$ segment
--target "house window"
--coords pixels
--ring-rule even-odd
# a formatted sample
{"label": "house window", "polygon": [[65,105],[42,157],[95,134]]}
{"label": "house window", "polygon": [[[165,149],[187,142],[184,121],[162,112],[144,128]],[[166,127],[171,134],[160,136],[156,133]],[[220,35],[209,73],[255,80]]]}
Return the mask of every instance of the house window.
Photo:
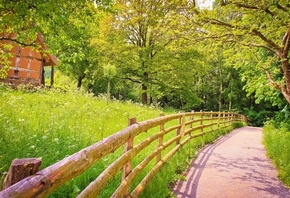
{"label": "house window", "polygon": [[14,77],[16,77],[17,79],[19,72],[19,70],[14,70]]}

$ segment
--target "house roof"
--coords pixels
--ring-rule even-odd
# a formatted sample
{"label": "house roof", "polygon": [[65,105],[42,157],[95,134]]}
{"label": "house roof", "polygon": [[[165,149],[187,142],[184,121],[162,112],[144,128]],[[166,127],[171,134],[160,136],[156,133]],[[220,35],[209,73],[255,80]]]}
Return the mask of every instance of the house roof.
{"label": "house roof", "polygon": [[[44,66],[53,66],[57,65],[58,61],[56,57],[56,56],[50,54],[46,52],[44,53],[42,53],[44,60]],[[39,44],[42,51],[46,51],[50,49],[46,46],[46,44],[42,34],[40,33],[38,33],[35,41]],[[12,41],[16,36],[16,34],[14,33],[6,34],[8,33],[3,32],[1,34],[0,32],[0,37],[4,37],[1,39],[5,41],[5,39]]]}
{"label": "house roof", "polygon": [[[47,53],[45,54],[44,55],[44,66],[53,66],[57,65],[58,62],[56,57],[53,55]],[[43,51],[44,50],[48,50],[48,48],[45,43],[45,41],[42,34],[40,33],[38,33],[37,37],[36,42],[39,43]]]}

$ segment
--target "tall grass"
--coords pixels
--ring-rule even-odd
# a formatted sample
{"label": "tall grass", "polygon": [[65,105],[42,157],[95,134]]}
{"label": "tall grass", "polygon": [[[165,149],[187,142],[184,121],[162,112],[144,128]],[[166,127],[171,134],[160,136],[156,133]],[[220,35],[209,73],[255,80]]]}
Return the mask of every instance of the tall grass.
{"label": "tall grass", "polygon": [[[153,107],[148,107],[133,103],[129,101],[125,102],[112,101],[107,104],[106,100],[76,91],[64,93],[60,90],[12,90],[0,84],[0,174],[7,172],[11,161],[16,158],[42,157],[42,169],[106,137],[126,127],[127,127],[128,118],[135,117],[140,121],[157,117],[162,113],[160,109]],[[64,194],[67,196],[74,195],[87,184],[95,178],[102,168],[107,166],[110,161],[110,157],[103,160],[82,176],[75,179],[62,190],[56,193],[62,198]],[[117,152],[113,155],[119,154]]]}
{"label": "tall grass", "polygon": [[290,187],[290,131],[286,128],[288,127],[275,128],[273,123],[271,122],[267,122],[263,128],[264,136],[264,142],[267,152],[268,156],[271,158],[275,165],[278,169],[278,177],[282,180],[284,184]]}

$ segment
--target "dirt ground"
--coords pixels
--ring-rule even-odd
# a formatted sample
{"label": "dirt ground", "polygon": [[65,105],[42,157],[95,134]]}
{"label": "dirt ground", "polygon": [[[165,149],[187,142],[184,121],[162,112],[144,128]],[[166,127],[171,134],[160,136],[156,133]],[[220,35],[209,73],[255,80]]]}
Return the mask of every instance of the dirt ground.
{"label": "dirt ground", "polygon": [[243,128],[236,129],[227,135],[218,139],[214,144],[206,146],[198,154],[197,159],[193,161],[186,173],[186,181],[179,180],[173,191],[177,198],[271,198],[290,198],[290,189],[286,188],[277,178],[277,171],[270,160],[266,156],[266,152],[262,142],[262,129],[255,127],[241,127]]}

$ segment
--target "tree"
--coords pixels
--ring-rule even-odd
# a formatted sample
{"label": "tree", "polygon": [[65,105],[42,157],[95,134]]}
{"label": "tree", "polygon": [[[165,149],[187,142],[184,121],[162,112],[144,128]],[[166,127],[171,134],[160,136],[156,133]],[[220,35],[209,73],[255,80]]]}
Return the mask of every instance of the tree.
{"label": "tree", "polygon": [[[5,41],[12,41],[23,46],[33,46],[37,47],[36,36],[38,32],[42,33],[47,42],[47,45],[52,49],[55,45],[50,41],[67,37],[64,33],[63,28],[66,28],[71,19],[79,15],[78,13],[92,3],[95,5],[107,6],[110,2],[105,0],[101,1],[94,1],[78,0],[68,1],[62,0],[56,1],[52,0],[42,1],[28,1],[16,0],[12,1],[8,0],[2,0],[0,3],[0,29],[2,30],[0,33],[0,40]],[[0,69],[0,73],[5,74],[9,65],[8,56],[11,47],[7,44],[1,46],[0,57],[0,65],[4,66],[4,68]],[[75,31],[72,28],[69,32]]]}
{"label": "tree", "polygon": [[89,3],[81,9],[75,10],[74,16],[69,18],[66,24],[59,30],[58,35],[49,41],[53,44],[53,49],[58,53],[56,54],[60,61],[59,67],[63,72],[77,80],[77,88],[80,89],[85,78],[92,78],[94,71],[98,70],[98,61],[94,57],[96,52],[90,44],[91,40],[93,36],[91,32],[92,28],[98,28],[98,17],[95,6]]}
{"label": "tree", "polygon": [[104,77],[106,78],[108,82],[107,87],[107,102],[110,98],[110,85],[111,81],[116,74],[116,68],[115,66],[110,64],[107,64],[103,66],[104,73]]}
{"label": "tree", "polygon": [[119,65],[121,65],[123,78],[130,81],[141,85],[141,102],[146,105],[148,101],[148,89],[153,82],[154,84],[154,75],[161,70],[157,70],[155,66],[152,64],[157,54],[168,46],[172,42],[180,38],[192,33],[192,28],[186,25],[193,8],[194,8],[194,3],[178,1],[167,1],[163,0],[159,1],[147,0],[135,1],[125,1],[119,0],[117,3],[117,10],[112,22],[112,25],[117,32],[124,36],[125,42],[123,46],[122,54],[127,53],[126,58],[119,61]]}
{"label": "tree", "polygon": [[[247,56],[251,56],[254,48],[261,48],[267,51],[267,59],[259,59],[259,65],[264,74],[255,74],[258,75],[265,75],[273,88],[280,91],[288,103],[290,103],[290,68],[289,59],[290,37],[289,19],[290,13],[290,6],[289,2],[285,0],[277,1],[258,1],[250,0],[246,1],[238,0],[220,0],[216,2],[213,10],[200,10],[197,15],[195,22],[196,25],[202,27],[201,36],[199,39],[213,39],[222,43],[231,43],[242,46],[244,49],[248,49]],[[279,71],[281,75],[276,75],[277,71]]]}

